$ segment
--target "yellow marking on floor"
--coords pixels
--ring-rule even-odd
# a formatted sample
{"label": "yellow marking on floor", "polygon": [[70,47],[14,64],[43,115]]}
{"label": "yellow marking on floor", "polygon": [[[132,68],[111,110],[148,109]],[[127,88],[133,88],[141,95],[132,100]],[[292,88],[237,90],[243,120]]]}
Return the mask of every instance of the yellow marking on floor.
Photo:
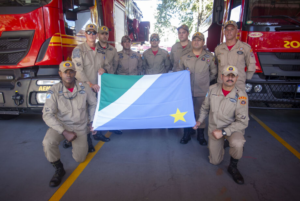
{"label": "yellow marking on floor", "polygon": [[276,139],[291,152],[299,159],[300,159],[300,153],[296,150],[284,140],[277,134],[265,124],[259,119],[254,115],[251,113],[250,112],[250,116],[253,118],[265,129]]}
{"label": "yellow marking on floor", "polygon": [[[105,142],[100,141],[96,144],[95,148],[95,152],[89,153],[86,158],[86,160],[82,163],[80,163],[77,167],[65,181],[52,196],[49,200],[50,201],[59,201],[64,195],[71,186],[86,167],[93,158],[104,144]],[[111,133],[112,132],[108,132],[104,135],[107,137],[110,137]]]}

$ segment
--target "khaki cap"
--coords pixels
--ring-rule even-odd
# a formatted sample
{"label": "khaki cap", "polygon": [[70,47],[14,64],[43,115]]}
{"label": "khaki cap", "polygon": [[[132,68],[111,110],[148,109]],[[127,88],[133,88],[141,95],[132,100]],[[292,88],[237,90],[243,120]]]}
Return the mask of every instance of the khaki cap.
{"label": "khaki cap", "polygon": [[193,38],[198,37],[200,39],[204,40],[204,35],[202,33],[198,32],[197,31],[194,35],[193,33],[192,39],[195,39]]}
{"label": "khaki cap", "polygon": [[152,35],[151,33],[150,40],[153,38],[157,38],[159,41],[159,35],[157,33],[153,33]]}
{"label": "khaki cap", "polygon": [[178,32],[180,30],[178,29],[183,29],[187,31],[188,33],[189,31],[189,27],[186,25],[184,24],[177,28]]}
{"label": "khaki cap", "polygon": [[127,35],[126,35],[122,37],[121,42],[122,44],[122,42],[126,42],[128,39],[130,43],[131,42],[131,38]]}
{"label": "khaki cap", "polygon": [[226,66],[228,67],[224,68],[222,74],[226,76],[230,74],[234,74],[236,77],[238,74],[238,69],[236,67],[232,66]]}
{"label": "khaki cap", "polygon": [[231,20],[229,21],[227,21],[224,26],[225,29],[228,25],[232,25],[236,27],[237,28],[238,28],[237,23],[235,21]]}
{"label": "khaki cap", "polygon": [[71,70],[76,71],[74,63],[71,61],[64,61],[60,63],[59,68],[59,69],[61,72],[65,72],[65,71],[70,69]]}
{"label": "khaki cap", "polygon": [[99,28],[99,32],[100,34],[103,33],[109,33],[109,31],[108,27],[104,26],[102,26]]}
{"label": "khaki cap", "polygon": [[85,27],[85,31],[92,30],[96,31],[97,32],[98,32],[97,27],[95,24],[89,24]]}

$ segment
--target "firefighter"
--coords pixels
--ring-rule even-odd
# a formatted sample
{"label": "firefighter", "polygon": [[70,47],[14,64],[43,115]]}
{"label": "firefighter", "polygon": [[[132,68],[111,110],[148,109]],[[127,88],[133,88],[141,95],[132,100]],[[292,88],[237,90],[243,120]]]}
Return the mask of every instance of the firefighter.
{"label": "firefighter", "polygon": [[[204,49],[203,48],[205,41],[204,36],[201,32],[196,32],[192,38],[192,50],[187,54],[181,58],[178,68],[174,71],[181,70],[189,70],[191,74],[191,86],[193,99],[194,111],[197,120],[199,117],[200,108],[205,98],[205,95],[209,87],[210,81],[215,80],[217,72],[217,68],[214,61],[214,57],[212,53]],[[205,122],[203,122],[197,130],[197,139],[201,145],[207,145],[207,141],[205,140],[204,135]],[[184,128],[184,134],[180,142],[182,144],[187,144],[191,140],[192,128]]]}
{"label": "firefighter", "polygon": [[84,161],[88,152],[87,134],[92,130],[91,126],[91,122],[88,122],[88,119],[93,119],[97,103],[96,98],[89,85],[83,82],[75,80],[76,71],[74,63],[70,61],[64,61],[59,66],[59,75],[63,81],[52,86],[46,96],[46,101],[43,110],[43,119],[50,128],[47,131],[43,141],[43,144],[45,155],[48,161],[55,167],[56,171],[49,184],[51,188],[59,185],[63,176],[66,174],[60,159],[59,143],[65,139],[72,143],[72,148],[73,158],[80,163]]}
{"label": "firefighter", "polygon": [[[245,85],[246,79],[251,79],[255,72],[256,66],[256,62],[251,46],[246,43],[240,41],[236,39],[238,30],[236,22],[231,20],[225,23],[225,33],[226,43],[221,44],[216,47],[215,52],[216,58],[216,62],[218,62],[218,83],[222,83],[221,75],[224,68],[229,65],[237,66],[239,73],[239,78],[237,81],[237,86],[241,89],[245,90]],[[245,67],[247,67],[247,72],[245,72]]]}
{"label": "firefighter", "polygon": [[178,33],[178,37],[180,41],[174,44],[171,49],[170,60],[173,67],[173,71],[178,71],[179,63],[180,58],[185,55],[192,51],[192,45],[191,41],[188,40],[189,33],[189,29],[187,25],[184,24],[177,28]]}
{"label": "firefighter", "polygon": [[123,45],[123,50],[118,52],[118,56],[119,56],[117,71],[116,73],[120,75],[140,75],[142,71],[142,60],[140,54],[131,50],[131,40],[129,36],[126,35],[122,37],[121,41],[122,47]]}
{"label": "firefighter", "polygon": [[228,141],[230,146],[229,153],[231,157],[228,171],[232,176],[235,182],[242,185],[244,181],[243,177],[237,168],[237,163],[242,156],[244,143],[246,142],[244,136],[245,130],[248,126],[249,117],[248,116],[248,98],[245,90],[239,89],[236,85],[238,79],[239,79],[237,67],[231,66],[226,66],[223,70],[221,75],[222,85],[220,82],[209,87],[205,100],[201,107],[200,116],[194,128],[197,129],[204,121],[209,113],[208,137],[209,159],[211,164],[217,165],[223,160],[224,154],[223,144],[225,139]]}
{"label": "firefighter", "polygon": [[[86,40],[83,44],[79,45],[73,50],[72,55],[72,61],[74,62],[76,70],[77,71],[76,76],[77,80],[87,83],[93,90],[96,94],[100,88],[98,84],[98,77],[97,72],[100,68],[104,66],[104,60],[102,52],[101,47],[98,42],[96,45],[96,40],[99,35],[98,32],[97,26],[93,24],[88,24],[85,28],[85,34]],[[100,140],[106,142],[110,141],[110,139],[105,137],[99,130],[96,135],[93,136],[95,140]],[[64,147],[66,148],[72,145],[70,143],[64,142]],[[106,66],[110,72],[114,72],[112,66]],[[100,36],[104,32],[108,33],[108,28],[105,27],[106,31],[100,31]],[[94,151],[94,147],[88,149],[90,152]],[[99,30],[104,29],[102,26]],[[89,136],[90,138],[90,133]]]}
{"label": "firefighter", "polygon": [[159,35],[155,33],[153,33],[150,37],[150,41],[151,47],[143,53],[143,69],[146,75],[153,74],[157,74],[166,73],[169,71],[170,65],[170,61],[168,52],[166,50],[159,48],[160,38],[159,40]]}

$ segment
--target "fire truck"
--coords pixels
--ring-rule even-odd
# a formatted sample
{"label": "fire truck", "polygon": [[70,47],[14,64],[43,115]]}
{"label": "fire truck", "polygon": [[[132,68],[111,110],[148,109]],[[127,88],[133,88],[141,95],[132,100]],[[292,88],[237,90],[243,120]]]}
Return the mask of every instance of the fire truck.
{"label": "fire truck", "polygon": [[256,59],[256,72],[251,80],[247,80],[245,89],[248,95],[250,108],[281,108],[300,109],[300,0],[214,0],[213,10],[200,27],[200,31],[204,33],[207,37],[207,46],[210,51],[214,51],[215,47],[219,44],[225,41],[223,24],[230,20],[236,21],[238,25],[238,32],[237,39],[247,43],[251,46]]}
{"label": "fire truck", "polygon": [[93,23],[99,26],[106,25],[109,29],[109,43],[115,46],[119,52],[122,48],[121,44],[121,37],[125,35],[129,35],[135,43],[148,41],[150,24],[147,22],[141,22],[142,13],[133,0],[2,0],[0,3],[0,119],[9,119],[22,113],[41,113],[46,97],[46,93],[52,85],[60,82],[58,75],[58,65],[65,60],[71,60],[71,54],[74,47],[85,41],[84,30],[85,26],[89,23]]}

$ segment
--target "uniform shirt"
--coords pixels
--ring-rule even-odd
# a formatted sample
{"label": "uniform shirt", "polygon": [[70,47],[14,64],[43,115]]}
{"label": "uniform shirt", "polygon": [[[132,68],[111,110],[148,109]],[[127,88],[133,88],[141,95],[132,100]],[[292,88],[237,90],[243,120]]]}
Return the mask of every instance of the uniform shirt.
{"label": "uniform shirt", "polygon": [[[246,79],[251,79],[253,75],[255,72],[256,66],[255,68],[256,61],[250,45],[239,40],[237,40],[237,43],[233,46],[231,50],[229,50],[226,44],[226,43],[221,44],[217,46],[215,50],[216,60],[218,63],[218,83],[222,83],[221,76],[223,68],[228,67],[226,66],[231,65],[237,67],[238,71],[238,76],[239,76],[238,80],[236,84],[242,89],[246,88],[245,87],[245,83]],[[245,66],[247,66],[247,75],[245,72]]]}
{"label": "uniform shirt", "polygon": [[117,70],[116,74],[125,75],[139,75],[142,71],[142,60],[140,54],[131,50],[130,51],[130,55],[126,54],[124,50],[118,52],[118,57],[119,57]]}
{"label": "uniform shirt", "polygon": [[151,48],[150,48],[144,52],[143,55],[143,62],[142,67],[145,72],[145,74],[156,74],[167,73],[170,67],[170,61],[168,52],[166,50],[159,48],[158,52],[155,56],[153,53]]}
{"label": "uniform shirt", "polygon": [[174,71],[178,71],[179,63],[179,59],[180,61],[181,57],[187,54],[191,51],[192,51],[192,44],[189,40],[187,45],[183,47],[180,42],[175,43],[172,47],[171,49],[170,60],[173,67],[172,70]]}
{"label": "uniform shirt", "polygon": [[235,86],[231,92],[225,97],[222,91],[222,84],[217,83],[209,87],[209,91],[208,91],[205,99],[200,110],[200,116],[198,121],[203,122],[209,113],[209,127],[208,125],[209,133],[216,129],[224,129],[228,137],[234,132],[240,132],[244,134],[245,129],[248,127],[248,123],[249,119],[248,114],[248,99],[247,95],[245,91],[240,89]]}
{"label": "uniform shirt", "polygon": [[181,58],[178,68],[174,71],[185,70],[186,70],[188,67],[191,73],[191,82],[192,96],[194,97],[198,97],[202,96],[204,97],[209,87],[210,81],[216,78],[217,70],[217,68],[214,61],[214,57],[212,53],[208,51],[204,50],[203,50],[199,56],[198,59],[195,54],[191,51],[186,55]]}
{"label": "uniform shirt", "polygon": [[110,45],[106,48],[102,48],[97,42],[96,45],[95,51],[90,48],[86,42],[73,49],[72,55],[72,60],[75,65],[76,71],[77,71],[76,76],[77,80],[85,82],[90,82],[93,84],[98,84],[98,70],[102,67],[107,73],[114,74],[116,70],[118,63],[118,55],[116,49]]}
{"label": "uniform shirt", "polygon": [[[90,87],[86,84],[82,82],[76,81],[75,86],[73,92],[70,92],[62,83],[58,83],[52,86],[48,92],[47,91],[46,100],[43,110],[43,119],[48,126],[55,130],[60,134],[65,130],[74,132],[79,135],[84,135],[89,133],[88,123],[88,119],[93,120],[97,103],[95,94],[92,91]],[[71,97],[75,97],[72,100],[64,98],[66,97]]]}

